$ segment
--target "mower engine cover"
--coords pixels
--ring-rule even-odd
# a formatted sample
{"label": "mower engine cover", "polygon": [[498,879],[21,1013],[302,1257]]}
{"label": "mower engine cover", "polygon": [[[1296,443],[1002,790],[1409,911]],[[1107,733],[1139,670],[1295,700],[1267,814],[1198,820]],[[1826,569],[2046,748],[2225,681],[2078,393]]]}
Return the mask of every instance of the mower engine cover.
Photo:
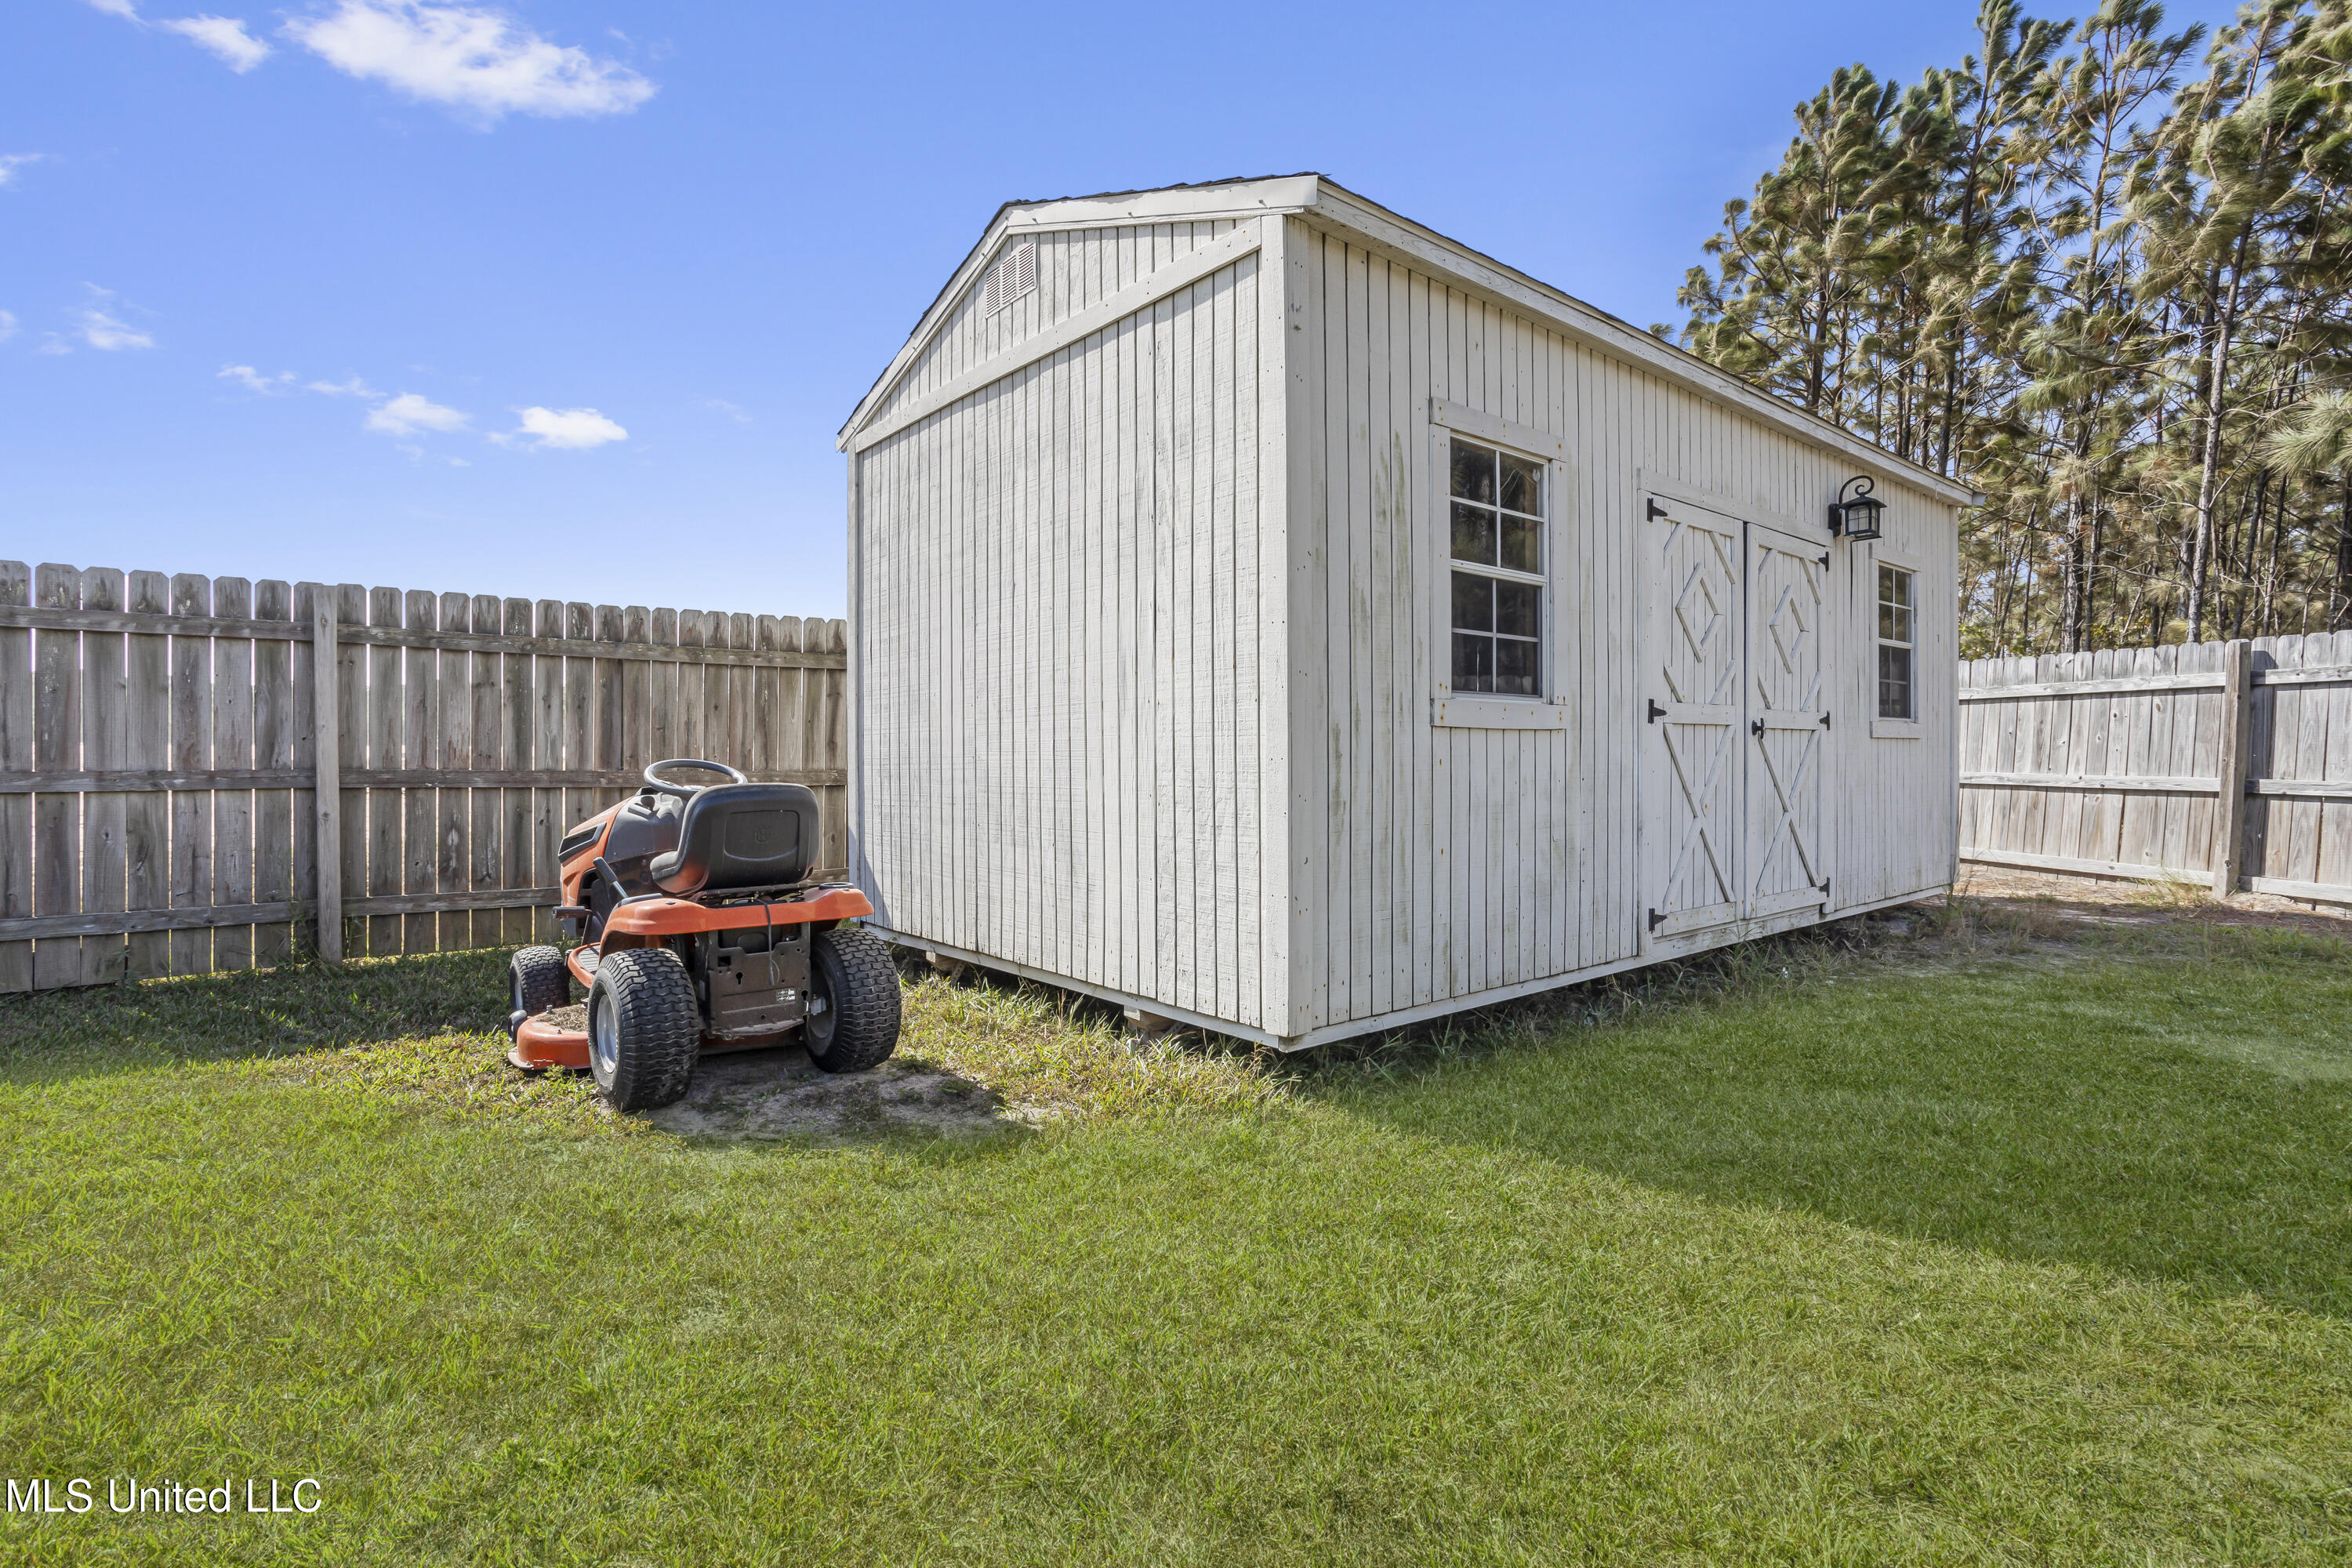
{"label": "mower engine cover", "polygon": [[676,797],[643,792],[622,804],[614,816],[603,853],[631,896],[656,891],[649,867],[654,858],[676,849],[679,842],[686,804]]}

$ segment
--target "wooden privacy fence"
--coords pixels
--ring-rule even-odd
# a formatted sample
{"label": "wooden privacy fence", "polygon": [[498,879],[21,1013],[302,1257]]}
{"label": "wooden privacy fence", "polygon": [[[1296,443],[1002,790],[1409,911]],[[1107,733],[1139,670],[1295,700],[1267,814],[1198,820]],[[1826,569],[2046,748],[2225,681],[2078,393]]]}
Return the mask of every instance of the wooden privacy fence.
{"label": "wooden privacy fence", "polygon": [[0,563],[0,993],[268,965],[313,942],[322,956],[418,952],[519,942],[551,931],[561,833],[630,792],[648,761],[698,754],[817,789],[825,825],[820,861],[845,866],[845,622],[527,599]]}
{"label": "wooden privacy fence", "polygon": [[2296,899],[2352,903],[2352,631],[2161,647],[1963,662],[1959,684],[1960,858],[1982,862],[2149,879],[2174,876]]}

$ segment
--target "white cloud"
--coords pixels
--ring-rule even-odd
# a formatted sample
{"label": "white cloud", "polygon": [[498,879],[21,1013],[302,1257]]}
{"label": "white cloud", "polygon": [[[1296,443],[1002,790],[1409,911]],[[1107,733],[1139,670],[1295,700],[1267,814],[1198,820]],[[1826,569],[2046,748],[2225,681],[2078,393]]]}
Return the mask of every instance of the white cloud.
{"label": "white cloud", "polygon": [[248,34],[243,20],[201,14],[193,17],[159,21],[156,26],[179,34],[221,58],[233,70],[240,74],[252,70],[273,52],[268,45]]}
{"label": "white cloud", "polygon": [[394,437],[408,437],[423,432],[451,432],[464,427],[470,416],[454,409],[434,403],[420,395],[404,392],[371,410],[364,422],[366,429]]}
{"label": "white cloud", "polygon": [[6,342],[16,334],[18,328],[17,319],[13,312],[0,309],[0,342]]}
{"label": "white cloud", "polygon": [[707,398],[702,400],[702,406],[712,411],[723,414],[738,424],[748,424],[752,422],[751,416],[738,405],[728,400],[720,398]]}
{"label": "white cloud", "polygon": [[372,400],[383,395],[363,384],[355,374],[341,384],[317,380],[308,384],[305,390],[327,395],[352,396]]}
{"label": "white cloud", "polygon": [[517,410],[521,421],[518,429],[492,437],[505,445],[522,439],[535,440],[537,448],[587,449],[627,438],[626,429],[593,408],[560,410],[533,406]]}
{"label": "white cloud", "polygon": [[[218,57],[239,75],[254,68],[273,52],[269,46],[249,34],[244,20],[205,14],[187,17],[157,20],[152,25],[184,37]],[[91,7],[143,27],[151,24],[139,14],[132,0],[85,0]]]}
{"label": "white cloud", "polygon": [[90,348],[109,352],[152,348],[156,345],[152,336],[132,327],[103,310],[90,309],[79,312],[81,322],[79,334]]}
{"label": "white cloud", "polygon": [[39,161],[46,155],[38,153],[0,154],[0,188],[15,183],[17,169],[26,164]]}
{"label": "white cloud", "polygon": [[285,390],[294,378],[294,372],[284,372],[273,376],[259,374],[252,365],[230,364],[223,367],[216,374],[218,378],[233,380],[254,393],[265,395],[274,395]]}
{"label": "white cloud", "polygon": [[430,0],[341,0],[326,15],[294,18],[285,27],[286,34],[350,76],[377,80],[418,100],[439,103],[488,123],[511,111],[555,118],[631,111],[653,94],[656,86],[624,65],[544,40],[523,25],[494,11]]}

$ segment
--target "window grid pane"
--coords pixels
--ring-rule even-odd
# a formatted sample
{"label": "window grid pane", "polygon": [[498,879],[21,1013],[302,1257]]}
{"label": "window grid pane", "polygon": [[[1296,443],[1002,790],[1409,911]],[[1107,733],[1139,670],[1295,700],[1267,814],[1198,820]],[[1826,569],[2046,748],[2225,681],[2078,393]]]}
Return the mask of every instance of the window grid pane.
{"label": "window grid pane", "polygon": [[1541,646],[1544,586],[1459,569],[1463,566],[1539,574],[1544,571],[1542,519],[1544,465],[1455,437],[1450,446],[1450,555],[1458,565],[1451,575],[1452,689],[1457,692],[1541,696]]}
{"label": "window grid pane", "polygon": [[1536,463],[1507,454],[1500,454],[1498,501],[1504,509],[1531,516],[1540,515],[1542,509],[1542,468]]}
{"label": "window grid pane", "polygon": [[1878,718],[1906,721],[1914,717],[1912,696],[1912,667],[1914,649],[1882,643],[1879,648],[1878,691]]}
{"label": "window grid pane", "polygon": [[1490,633],[1495,629],[1494,579],[1456,570],[1452,578],[1453,623],[1455,630]]}
{"label": "window grid pane", "polygon": [[1493,691],[1493,637],[1473,634],[1457,633],[1454,635],[1453,689],[1459,692],[1480,693]]}
{"label": "window grid pane", "polygon": [[1500,515],[1500,564],[1509,569],[1539,574],[1544,569],[1542,559],[1542,527],[1538,521],[1505,513]]}
{"label": "window grid pane", "polygon": [[1457,561],[1488,566],[1496,565],[1497,515],[1490,510],[1456,500],[1452,509],[1452,557]]}
{"label": "window grid pane", "polygon": [[1499,455],[1495,450],[1457,439],[1453,442],[1451,464],[1452,478],[1451,495],[1491,506],[1496,502],[1496,466]]}

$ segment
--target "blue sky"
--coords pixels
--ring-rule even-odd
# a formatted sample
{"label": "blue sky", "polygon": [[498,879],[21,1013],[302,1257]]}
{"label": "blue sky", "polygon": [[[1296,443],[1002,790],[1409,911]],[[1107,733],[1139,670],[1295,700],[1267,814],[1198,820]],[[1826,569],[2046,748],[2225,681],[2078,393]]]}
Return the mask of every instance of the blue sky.
{"label": "blue sky", "polygon": [[[1793,104],[1853,60],[1905,79],[1969,47],[1969,3],[1397,6],[821,6],[604,0],[439,4],[418,0],[10,0],[0,28],[0,557],[811,616],[842,613],[844,467],[833,434],[1001,201],[1310,168],[1637,323],[1678,319],[1672,293],[1721,210],[1779,156]],[[2176,22],[2227,14],[2176,5]]]}

